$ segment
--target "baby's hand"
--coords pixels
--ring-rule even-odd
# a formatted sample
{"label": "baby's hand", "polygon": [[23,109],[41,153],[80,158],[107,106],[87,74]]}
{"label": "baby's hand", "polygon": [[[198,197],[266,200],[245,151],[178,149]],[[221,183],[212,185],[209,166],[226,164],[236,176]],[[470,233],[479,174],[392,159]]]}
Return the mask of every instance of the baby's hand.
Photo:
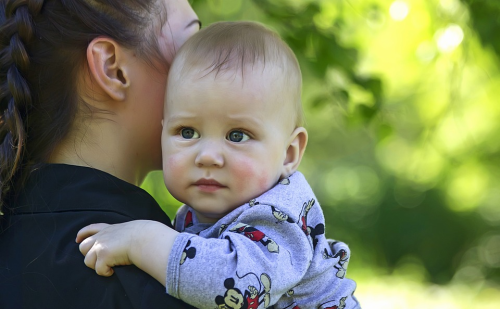
{"label": "baby's hand", "polygon": [[111,276],[114,272],[112,267],[119,265],[128,265],[133,264],[153,277],[165,286],[166,284],[166,272],[169,256],[175,240],[178,234],[175,230],[157,221],[139,220],[113,225],[103,224],[93,224],[83,228],[78,233],[76,240],[80,245],[80,250],[85,256],[85,264],[89,267],[96,270],[96,273],[103,276]]}
{"label": "baby's hand", "polygon": [[114,272],[112,267],[120,265],[127,265],[134,264],[131,258],[131,250],[134,246],[135,238],[140,233],[140,227],[145,224],[140,221],[132,221],[126,223],[111,225],[102,223],[98,224],[93,224],[85,227],[80,230],[77,235],[76,242],[80,244],[79,248],[82,254],[85,255],[85,265],[95,270],[98,275],[105,276],[111,276]]}

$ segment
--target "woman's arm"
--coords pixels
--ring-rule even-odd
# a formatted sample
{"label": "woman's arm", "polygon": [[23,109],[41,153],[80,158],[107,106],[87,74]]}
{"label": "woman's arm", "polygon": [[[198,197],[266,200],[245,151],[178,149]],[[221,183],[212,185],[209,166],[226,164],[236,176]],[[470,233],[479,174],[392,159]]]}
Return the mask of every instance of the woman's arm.
{"label": "woman's arm", "polygon": [[111,225],[101,223],[87,226],[80,230],[77,235],[76,242],[80,244],[80,250],[85,256],[85,264],[89,267],[96,270],[96,273],[103,276],[111,276],[114,272],[112,267],[120,265],[128,265],[133,264],[153,277],[165,286],[166,282],[166,271],[171,250],[178,232],[156,221],[139,220],[119,224]]}

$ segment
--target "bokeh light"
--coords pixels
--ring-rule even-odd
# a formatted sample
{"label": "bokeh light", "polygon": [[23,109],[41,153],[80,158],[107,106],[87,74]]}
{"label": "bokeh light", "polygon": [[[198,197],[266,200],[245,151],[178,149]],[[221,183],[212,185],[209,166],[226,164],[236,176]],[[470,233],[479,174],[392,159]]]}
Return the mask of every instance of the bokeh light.
{"label": "bokeh light", "polygon": [[409,6],[406,1],[399,0],[395,0],[391,5],[389,10],[391,18],[397,21],[401,21],[405,19],[408,15],[410,10]]}
{"label": "bokeh light", "polygon": [[443,29],[438,30],[435,35],[437,43],[438,49],[442,52],[447,53],[451,52],[457,48],[462,42],[464,38],[464,33],[462,29],[459,25],[452,24]]}

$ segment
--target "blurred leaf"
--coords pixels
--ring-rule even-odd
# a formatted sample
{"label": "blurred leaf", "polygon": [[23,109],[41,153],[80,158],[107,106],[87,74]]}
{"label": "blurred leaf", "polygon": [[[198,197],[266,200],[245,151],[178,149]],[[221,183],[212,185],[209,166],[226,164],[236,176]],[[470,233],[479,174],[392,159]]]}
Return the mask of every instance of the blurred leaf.
{"label": "blurred leaf", "polygon": [[472,21],[472,26],[479,35],[483,44],[486,46],[491,46],[498,56],[500,53],[500,41],[497,36],[500,32],[500,1],[496,0],[460,0],[468,5]]}

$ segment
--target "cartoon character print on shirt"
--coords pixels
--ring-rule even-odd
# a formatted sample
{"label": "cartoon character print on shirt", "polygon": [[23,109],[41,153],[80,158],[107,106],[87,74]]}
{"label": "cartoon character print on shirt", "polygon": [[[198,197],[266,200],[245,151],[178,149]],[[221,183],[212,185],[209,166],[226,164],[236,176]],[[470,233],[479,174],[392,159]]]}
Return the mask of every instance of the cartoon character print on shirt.
{"label": "cartoon character print on shirt", "polygon": [[285,178],[281,180],[278,182],[278,183],[282,185],[289,185],[290,183],[290,182],[289,178]]}
{"label": "cartoon character print on shirt", "polygon": [[196,253],[196,248],[194,247],[189,247],[191,246],[191,242],[189,239],[188,241],[185,248],[182,253],[180,261],[180,265],[185,264],[183,263],[187,260],[185,259],[192,259],[195,257]]}
{"label": "cartoon character print on shirt", "polygon": [[344,309],[346,307],[346,303],[347,295],[346,297],[342,297],[339,301],[338,306],[337,304],[333,305],[329,306],[331,305],[324,306],[327,304],[332,302],[325,303],[318,308],[327,309]]}
{"label": "cartoon character print on shirt", "polygon": [[244,235],[251,240],[255,242],[259,242],[267,248],[269,252],[274,253],[279,253],[279,247],[277,243],[261,231],[252,226],[245,224],[241,223],[237,223],[234,227],[232,227],[229,231]]}
{"label": "cartoon character print on shirt", "polygon": [[282,223],[286,221],[286,222],[290,223],[294,223],[293,219],[288,216],[289,215],[285,213],[271,205],[268,206],[270,206],[274,217],[278,220],[277,223]]}
{"label": "cartoon character print on shirt", "polygon": [[[345,277],[349,260],[349,256],[345,249],[341,249],[337,252],[334,254],[329,254],[327,249],[325,247],[323,254],[323,258],[326,259],[337,258],[339,259],[335,266],[333,267],[337,269],[337,271],[336,276],[341,279]],[[335,243],[332,243],[332,248]]]}
{"label": "cartoon character print on shirt", "polygon": [[323,223],[320,223],[313,227],[307,225],[307,220],[308,214],[311,209],[315,204],[315,199],[311,199],[303,204],[303,207],[299,217],[299,221],[298,223],[301,227],[302,230],[306,235],[311,237],[313,242],[313,248],[315,249],[318,242],[318,237],[325,233],[325,227]]}
{"label": "cartoon character print on shirt", "polygon": [[[263,273],[260,277],[260,280],[256,278],[259,284],[259,289],[253,285],[249,285],[242,293],[236,286],[236,281],[232,278],[225,279],[224,284],[226,291],[223,295],[216,296],[215,301],[218,309],[257,309],[262,303],[266,309],[269,305],[270,299],[271,279],[267,274]],[[249,275],[257,277],[254,273],[250,273],[238,278],[241,279]]]}
{"label": "cartoon character print on shirt", "polygon": [[285,222],[291,223],[295,223],[293,219],[289,217],[286,213],[280,210],[273,205],[265,203],[260,203],[254,199],[249,202],[250,207],[252,207],[258,205],[263,205],[271,207],[271,210],[273,215],[277,220],[276,224],[279,224]]}
{"label": "cartoon character print on shirt", "polygon": [[221,234],[226,230],[229,225],[230,224],[221,224],[220,228],[219,229],[218,236],[220,237]]}

